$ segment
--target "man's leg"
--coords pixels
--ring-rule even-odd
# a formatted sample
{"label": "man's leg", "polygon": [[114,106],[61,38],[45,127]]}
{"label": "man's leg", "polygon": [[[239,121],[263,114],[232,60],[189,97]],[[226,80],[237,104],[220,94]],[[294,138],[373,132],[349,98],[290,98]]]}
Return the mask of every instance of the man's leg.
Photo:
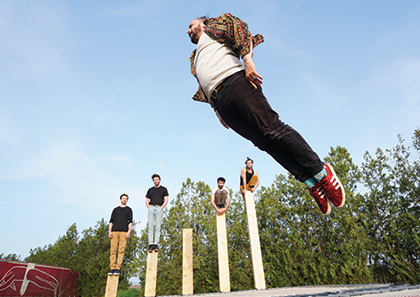
{"label": "man's leg", "polygon": [[291,173],[299,180],[303,182],[318,173],[323,169],[323,163],[299,133],[289,126],[280,121],[278,115],[271,107],[263,94],[261,89],[254,89],[251,84],[247,81],[244,75],[240,75],[232,83],[227,78],[219,92],[219,96],[216,101],[216,108],[224,120],[232,129],[245,138],[251,141],[262,150],[268,153],[280,164]]}
{"label": "man's leg", "polygon": [[156,245],[159,244],[160,238],[161,227],[163,216],[163,209],[160,207],[156,207],[156,221],[155,238],[155,243]]}
{"label": "man's leg", "polygon": [[154,243],[153,239],[154,231],[154,225],[155,219],[154,206],[150,206],[148,209],[148,237],[149,245]]}
{"label": "man's leg", "polygon": [[[334,205],[341,207],[345,201],[345,193],[341,183],[332,168],[326,164],[324,170],[324,164],[299,133],[289,126],[280,121],[278,115],[271,107],[260,89],[253,88],[243,74],[234,78],[230,77],[225,80],[216,101],[216,108],[224,120],[232,129],[245,138],[251,141],[260,149],[267,152],[280,164],[300,181],[305,183],[309,190],[311,195],[316,201],[324,214],[329,214],[330,200],[334,201]],[[319,175],[320,180],[314,183],[314,177]]]}
{"label": "man's leg", "polygon": [[253,175],[249,181],[247,185],[247,189],[248,188],[252,189],[254,187],[258,180],[258,176],[254,175]]}
{"label": "man's leg", "polygon": [[125,239],[126,232],[117,232],[118,234],[118,254],[116,268],[114,268],[120,270],[123,261],[126,244],[126,237]]}
{"label": "man's leg", "polygon": [[110,252],[110,269],[112,270],[116,269],[116,254],[118,243],[118,239],[116,234],[115,233],[117,232],[113,232],[113,236],[110,241],[110,247],[111,245]]}

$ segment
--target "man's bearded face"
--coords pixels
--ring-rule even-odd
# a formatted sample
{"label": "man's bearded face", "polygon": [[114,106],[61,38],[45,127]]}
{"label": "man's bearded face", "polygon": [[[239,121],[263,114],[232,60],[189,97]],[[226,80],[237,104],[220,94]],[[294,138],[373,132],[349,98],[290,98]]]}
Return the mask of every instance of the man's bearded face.
{"label": "man's bearded face", "polygon": [[197,19],[194,20],[189,23],[189,28],[187,32],[190,38],[192,43],[197,44],[201,35],[203,31],[203,22]]}

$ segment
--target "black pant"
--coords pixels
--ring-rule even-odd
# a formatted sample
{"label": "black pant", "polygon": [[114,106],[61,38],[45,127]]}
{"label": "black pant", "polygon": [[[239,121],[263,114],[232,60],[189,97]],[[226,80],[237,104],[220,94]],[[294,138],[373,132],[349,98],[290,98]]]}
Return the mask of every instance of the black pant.
{"label": "black pant", "polygon": [[272,109],[264,95],[261,88],[255,89],[245,77],[245,71],[240,71],[226,78],[220,89],[215,103],[216,109],[227,124],[232,129],[240,135],[249,140],[256,146],[270,155],[280,164],[300,181],[303,182],[320,172],[323,168],[323,163],[299,133],[291,127],[280,120],[278,114]]}

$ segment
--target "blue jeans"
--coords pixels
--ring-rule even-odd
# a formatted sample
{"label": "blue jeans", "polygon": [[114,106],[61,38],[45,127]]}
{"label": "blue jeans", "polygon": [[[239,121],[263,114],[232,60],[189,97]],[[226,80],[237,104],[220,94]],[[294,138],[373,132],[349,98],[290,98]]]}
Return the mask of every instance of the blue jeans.
{"label": "blue jeans", "polygon": [[148,232],[149,244],[158,244],[160,239],[160,234],[161,226],[163,215],[163,209],[159,206],[150,206],[148,210]]}
{"label": "blue jeans", "polygon": [[255,89],[245,77],[245,71],[240,71],[226,78],[219,91],[215,104],[216,109],[225,122],[236,132],[243,137],[249,140],[256,146],[270,155],[281,165],[300,181],[303,182],[321,171],[324,167],[323,163],[318,156],[298,132],[291,127],[280,120],[278,114],[272,109],[264,95],[261,88]]}

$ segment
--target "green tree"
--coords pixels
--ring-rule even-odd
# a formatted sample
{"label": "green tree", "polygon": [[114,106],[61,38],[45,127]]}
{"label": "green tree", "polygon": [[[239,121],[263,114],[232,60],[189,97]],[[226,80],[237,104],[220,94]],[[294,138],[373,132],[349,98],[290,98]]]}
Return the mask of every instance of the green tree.
{"label": "green tree", "polygon": [[363,234],[361,227],[357,223],[357,206],[361,197],[354,192],[360,175],[357,167],[353,163],[346,149],[339,147],[336,149],[332,149],[325,161],[334,167],[346,190],[348,202],[343,208],[336,209],[328,216],[323,215],[319,210],[315,202],[300,182],[290,175],[286,176],[281,175],[277,177],[273,185],[268,188],[262,187],[259,192],[256,206],[267,285],[269,287],[275,287],[305,285],[315,285],[341,283],[352,283],[369,282],[371,278],[369,271],[366,267],[366,252],[363,244],[367,239]]}
{"label": "green tree", "polygon": [[[313,199],[303,185],[290,175],[278,175],[270,187],[262,187],[255,196],[256,209],[266,282],[268,288],[288,286],[380,282],[399,282],[420,283],[420,204],[420,130],[416,129],[413,138],[414,155],[410,147],[406,147],[400,137],[398,146],[388,150],[377,149],[375,156],[367,152],[364,157],[365,161],[360,168],[354,164],[349,152],[343,147],[332,148],[324,160],[333,166],[346,191],[346,203],[341,209],[334,208],[329,216],[323,215]],[[217,292],[219,288],[215,213],[210,204],[210,187],[202,182],[194,182],[188,178],[177,197],[171,201],[171,208],[165,210],[159,259],[157,295],[181,295],[182,277],[182,228],[192,228],[194,235],[194,293]],[[243,200],[240,193],[232,194],[232,202],[227,214],[229,260],[232,291],[253,289],[254,285],[246,215]],[[140,281],[143,285],[147,255],[147,227],[141,233],[141,256],[137,265],[141,268]]]}
{"label": "green tree", "polygon": [[365,155],[365,161],[362,166],[362,177],[365,186],[368,190],[364,197],[364,201],[361,211],[367,214],[366,219],[362,221],[364,230],[370,237],[368,264],[378,281],[387,282],[397,282],[420,283],[420,226],[419,222],[420,214],[419,202],[420,196],[420,169],[419,154],[420,132],[417,128],[414,133],[413,144],[417,156],[413,158],[410,147],[405,147],[403,138],[399,136],[399,144],[393,148],[384,151],[378,148],[374,157],[368,151]]}
{"label": "green tree", "polygon": [[14,253],[12,254],[5,255],[4,253],[0,253],[0,259],[15,261],[21,261],[21,256]]}
{"label": "green tree", "polygon": [[[215,232],[209,232],[211,228],[215,229],[215,218],[210,216],[211,211],[210,198],[210,188],[202,182],[195,183],[187,179],[182,188],[180,193],[174,199],[170,201],[171,208],[166,208],[164,214],[161,231],[161,239],[159,245],[159,262],[157,274],[157,295],[181,295],[182,291],[182,232],[183,228],[192,228],[194,236],[193,240],[194,254],[194,293],[216,291],[215,284],[214,261],[218,259],[214,257],[215,249]],[[147,228],[145,228],[142,233],[141,239],[142,243],[142,250],[140,253],[140,266],[144,269],[140,279],[141,285],[144,291],[145,270],[147,258]]]}
{"label": "green tree", "polygon": [[77,249],[78,241],[78,233],[77,228],[75,223],[69,227],[64,236],[60,236],[54,244],[50,244],[43,247],[44,248],[39,247],[30,250],[29,255],[24,261],[30,262],[49,265],[65,267],[69,268],[74,270],[75,264],[74,257]]}
{"label": "green tree", "polygon": [[[108,225],[104,219],[98,221],[95,227],[84,230],[80,237],[75,223],[69,228],[64,236],[59,237],[55,244],[51,245],[47,245],[42,248],[30,249],[30,255],[24,260],[28,262],[65,267],[79,272],[78,287],[80,295],[87,297],[104,295],[106,286],[107,275],[109,268],[110,241],[108,237]],[[137,273],[137,269],[132,269],[134,261],[137,257],[139,246],[139,239],[134,228],[127,242],[124,259],[119,281],[119,288],[123,290],[128,288],[129,284],[129,279]]]}
{"label": "green tree", "polygon": [[131,288],[127,290],[118,290],[117,295],[117,297],[138,297],[142,296],[140,291],[139,290],[134,288]]}
{"label": "green tree", "polygon": [[[157,295],[180,295],[182,291],[182,228],[193,228],[193,257],[194,293],[219,292],[216,221],[216,213],[210,204],[211,188],[203,182],[193,182],[189,177],[178,195],[170,202],[171,208],[165,211],[162,226],[162,235],[159,247],[159,262],[157,274]],[[232,284],[232,289],[253,289],[253,280],[250,253],[247,235],[247,228],[244,224],[243,203],[239,203],[238,198],[232,198],[232,203],[227,212],[228,243],[231,277],[236,280]],[[147,228],[144,228],[141,235],[142,249],[140,256],[139,265],[143,271],[140,277],[141,288],[144,288],[145,272],[147,257]]]}
{"label": "green tree", "polygon": [[229,263],[231,286],[231,291],[246,290],[250,290],[255,288],[251,252],[248,229],[247,219],[244,200],[239,191],[237,191],[234,196],[231,193],[231,205],[226,213],[226,219],[228,243]]}

